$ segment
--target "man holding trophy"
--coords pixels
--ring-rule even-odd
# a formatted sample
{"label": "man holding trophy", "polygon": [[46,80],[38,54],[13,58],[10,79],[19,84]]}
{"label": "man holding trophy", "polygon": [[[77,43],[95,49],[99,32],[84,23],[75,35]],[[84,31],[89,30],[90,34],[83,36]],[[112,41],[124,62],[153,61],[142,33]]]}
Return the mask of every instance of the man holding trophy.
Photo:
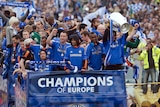
{"label": "man holding trophy", "polygon": [[129,42],[133,36],[135,32],[133,30],[129,35],[128,32],[130,30],[130,26],[127,22],[127,19],[121,15],[121,14],[117,12],[113,12],[108,16],[109,22],[110,20],[110,25],[105,31],[103,38],[103,43],[105,48],[106,56],[104,64],[106,70],[114,70],[123,69],[123,65],[125,62],[125,55],[124,48],[127,42]]}

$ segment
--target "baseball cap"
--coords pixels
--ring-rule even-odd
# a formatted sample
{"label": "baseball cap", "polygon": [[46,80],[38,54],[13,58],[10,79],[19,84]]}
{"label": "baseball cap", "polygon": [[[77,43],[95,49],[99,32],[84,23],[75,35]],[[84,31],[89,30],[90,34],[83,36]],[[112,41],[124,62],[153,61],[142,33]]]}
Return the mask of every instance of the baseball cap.
{"label": "baseball cap", "polygon": [[68,16],[64,18],[65,23],[67,21],[73,20]]}
{"label": "baseball cap", "polygon": [[24,22],[20,22],[19,24],[19,28],[22,29],[26,26],[26,23]]}
{"label": "baseball cap", "polygon": [[32,15],[28,15],[27,19],[29,19],[29,21],[32,17]]}

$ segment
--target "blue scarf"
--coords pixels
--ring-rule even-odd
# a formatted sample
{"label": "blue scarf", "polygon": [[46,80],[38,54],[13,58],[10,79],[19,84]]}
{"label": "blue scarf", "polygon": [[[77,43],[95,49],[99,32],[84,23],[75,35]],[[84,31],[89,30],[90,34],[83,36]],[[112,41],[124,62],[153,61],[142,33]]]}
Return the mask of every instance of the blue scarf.
{"label": "blue scarf", "polygon": [[29,2],[0,2],[0,6],[8,6],[21,7],[29,7],[30,6]]}

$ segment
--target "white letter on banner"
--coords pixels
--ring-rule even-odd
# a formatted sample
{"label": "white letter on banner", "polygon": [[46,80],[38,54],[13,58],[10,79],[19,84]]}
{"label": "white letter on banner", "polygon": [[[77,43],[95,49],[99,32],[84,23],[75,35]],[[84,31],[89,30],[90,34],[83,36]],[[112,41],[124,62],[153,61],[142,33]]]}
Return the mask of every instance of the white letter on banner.
{"label": "white letter on banner", "polygon": [[83,83],[83,78],[81,77],[76,77],[76,86],[80,86],[80,83]]}
{"label": "white letter on banner", "polygon": [[42,85],[42,81],[45,81],[45,78],[40,78],[38,81],[38,86],[44,88],[45,87],[45,83],[44,85]]}
{"label": "white letter on banner", "polygon": [[84,77],[83,83],[84,81],[84,86],[87,86],[87,77]]}
{"label": "white letter on banner", "polygon": [[50,78],[46,78],[46,87],[49,87],[51,84],[51,87],[54,87],[54,78],[51,78],[51,81]]}
{"label": "white letter on banner", "polygon": [[63,87],[62,79],[61,78],[57,78],[57,79],[55,83],[55,87],[59,86]]}
{"label": "white letter on banner", "polygon": [[63,91],[63,88],[59,87],[58,89],[57,87],[57,92],[60,93],[64,92]]}
{"label": "white letter on banner", "polygon": [[[89,77],[87,82],[89,86],[95,86],[97,83],[97,81],[95,77]],[[94,82],[91,82],[92,81]]]}
{"label": "white letter on banner", "polygon": [[94,92],[94,87],[91,87],[91,91],[89,92]]}
{"label": "white letter on banner", "polygon": [[106,85],[106,81],[105,78],[107,77],[97,77],[97,85],[100,86],[100,85],[105,86]]}
{"label": "white letter on banner", "polygon": [[110,76],[108,77],[107,78],[107,86],[112,86],[113,84],[113,78],[114,77]]}
{"label": "white letter on banner", "polygon": [[65,86],[76,86],[75,79],[71,77],[72,78],[65,78],[64,85]]}

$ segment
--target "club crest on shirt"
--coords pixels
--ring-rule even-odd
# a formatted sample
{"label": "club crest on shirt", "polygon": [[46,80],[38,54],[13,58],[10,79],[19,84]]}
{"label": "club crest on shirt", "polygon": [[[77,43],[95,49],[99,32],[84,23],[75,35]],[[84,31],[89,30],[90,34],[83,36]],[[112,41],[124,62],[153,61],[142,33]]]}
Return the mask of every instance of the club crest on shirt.
{"label": "club crest on shirt", "polygon": [[50,52],[48,50],[47,54],[50,55]]}
{"label": "club crest on shirt", "polygon": [[70,53],[73,53],[73,51],[70,51]]}

